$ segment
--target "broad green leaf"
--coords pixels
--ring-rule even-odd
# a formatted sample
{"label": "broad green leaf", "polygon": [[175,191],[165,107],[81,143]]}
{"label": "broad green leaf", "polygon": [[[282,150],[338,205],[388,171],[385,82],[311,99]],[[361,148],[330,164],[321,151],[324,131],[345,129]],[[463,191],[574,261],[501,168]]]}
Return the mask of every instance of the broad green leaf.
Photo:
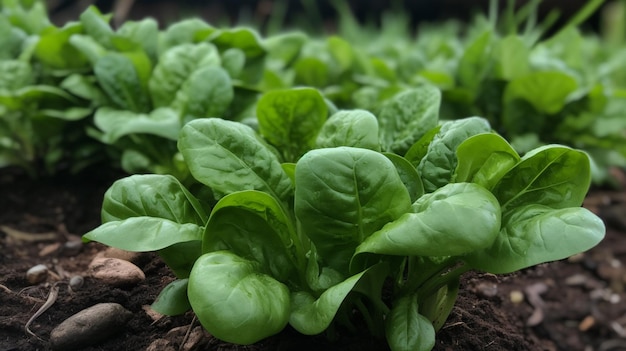
{"label": "broad green leaf", "polygon": [[260,133],[272,144],[282,151],[287,161],[295,161],[303,154],[314,147],[317,135],[327,118],[328,110],[323,97],[315,88],[297,88],[295,89],[269,92],[263,95],[257,105],[257,115]]}
{"label": "broad green leaf", "polygon": [[419,307],[418,302],[417,295],[410,295],[395,300],[390,314],[385,323],[386,338],[392,351],[429,351],[435,346],[435,330],[431,322],[417,311]]}
{"label": "broad green leaf", "polygon": [[[296,291],[291,293],[291,314],[289,320],[289,324],[300,333],[307,335],[315,335],[321,333],[328,328],[342,304],[346,299],[351,291],[359,290],[359,286],[373,284],[378,285],[382,284],[383,279],[380,279],[380,270],[384,267],[381,265],[377,265],[357,274],[353,275],[341,282],[328,288],[317,298],[305,291]],[[360,289],[366,291],[366,286]]]}
{"label": "broad green leaf", "polygon": [[437,292],[430,296],[422,299],[419,309],[420,314],[426,317],[432,324],[435,330],[438,331],[443,327],[456,302],[459,290],[459,277],[451,278],[446,285],[441,287]]}
{"label": "broad green leaf", "polygon": [[422,87],[411,89],[398,94],[383,104],[378,114],[380,138],[383,150],[400,154],[406,153],[412,145],[431,129],[437,127],[438,114],[441,101],[441,92],[436,88],[432,86],[422,86]]}
{"label": "broad green leaf", "polygon": [[159,33],[158,22],[152,18],[146,18],[139,21],[124,21],[121,27],[117,30],[116,37],[122,37],[128,39],[134,43],[139,45],[144,53],[150,58],[151,62],[156,62],[158,57],[158,39]]}
{"label": "broad green leaf", "polygon": [[123,220],[128,218],[145,216],[165,219],[180,223],[193,223],[199,225],[204,225],[208,217],[196,198],[175,178],[170,175],[133,175],[115,181],[105,194],[102,206],[102,221],[107,222]]}
{"label": "broad green leaf", "polygon": [[84,56],[88,59],[93,66],[99,59],[107,54],[107,49],[93,38],[87,35],[79,34],[72,34],[69,39],[70,44]]}
{"label": "broad green leaf", "polygon": [[256,58],[264,55],[266,51],[257,32],[248,28],[227,28],[214,31],[207,40],[214,43],[217,47],[222,49],[237,48],[243,51],[247,58]]}
{"label": "broad green leaf", "polygon": [[355,54],[350,44],[344,39],[337,36],[332,36],[327,39],[328,50],[333,58],[338,64],[340,71],[346,71],[354,68]]}
{"label": "broad green leaf", "polygon": [[326,87],[329,83],[329,66],[320,59],[313,57],[305,57],[298,59],[294,65],[295,76],[294,81],[298,85],[310,86],[320,88]]}
{"label": "broad green leaf", "polygon": [[57,69],[76,69],[85,67],[87,63],[86,57],[70,43],[70,37],[75,34],[82,33],[83,28],[81,24],[75,23],[70,23],[62,28],[51,28],[43,33],[37,43],[35,50],[35,57],[44,64]]}
{"label": "broad green leaf", "polygon": [[155,251],[160,250],[178,243],[193,241],[197,241],[199,247],[199,241],[201,240],[204,227],[191,223],[179,223],[169,220],[161,218],[142,216],[137,217],[131,217],[123,220],[107,222],[94,229],[83,236],[83,240],[88,241],[96,241],[106,245],[129,251],[144,252]]}
{"label": "broad green leaf", "polygon": [[200,182],[208,186],[219,193],[226,194],[243,190],[257,190],[269,193],[281,201],[285,201],[293,191],[291,180],[283,170],[277,157],[249,126],[236,122],[227,121],[217,118],[194,120],[186,124],[181,131],[178,142],[178,146],[188,165],[191,174]]}
{"label": "broad green leaf", "polygon": [[425,134],[409,148],[404,157],[406,159],[415,167],[417,167],[428,151],[428,147],[438,133],[441,128],[441,125],[439,125],[433,128]]}
{"label": "broad green leaf", "polygon": [[465,259],[473,268],[496,274],[510,273],[521,269],[542,263],[563,259],[578,253],[583,252],[597,245],[603,238],[605,234],[605,226],[601,219],[588,210],[580,207],[554,209],[541,204],[532,204],[514,208],[503,220],[503,227],[492,246],[484,250],[469,255]]}
{"label": "broad green leaf", "polygon": [[293,62],[298,56],[303,46],[308,39],[307,34],[298,31],[294,32],[279,33],[269,36],[264,39],[264,45],[267,49],[267,58],[270,63],[278,62],[278,67],[281,68]]}
{"label": "broad green leaf", "polygon": [[326,264],[337,271],[345,273],[355,249],[362,241],[389,222],[395,220],[410,209],[409,193],[402,182],[393,163],[382,154],[366,149],[342,147],[327,149],[319,149],[311,151],[301,158],[296,167],[295,213],[302,226],[303,230],[315,245],[319,255]]}
{"label": "broad green leaf", "polygon": [[367,253],[409,256],[455,256],[489,247],[494,241],[500,229],[501,220],[499,204],[494,196],[487,190],[475,184],[469,183],[453,183],[440,188],[434,192],[423,196],[412,205],[412,212],[407,213],[371,235],[356,249],[356,253]]}
{"label": "broad green leaf", "polygon": [[132,59],[124,55],[116,53],[108,53],[98,59],[94,67],[94,72],[100,85],[117,108],[124,109],[134,112],[146,112],[150,110],[150,101],[146,91],[143,86],[139,73],[135,67]]}
{"label": "broad green leaf", "polygon": [[424,194],[424,190],[421,178],[417,172],[415,168],[409,161],[402,157],[396,154],[390,153],[384,153],[385,156],[390,159],[394,165],[401,179],[408,191],[410,196],[410,201],[413,202],[415,201]]}
{"label": "broad green leaf", "polygon": [[459,145],[456,151],[456,155],[458,162],[453,180],[456,182],[470,182],[478,184],[489,190],[491,190],[500,179],[514,166],[520,161],[519,155],[505,139],[496,134],[489,133],[475,135],[467,139]]}
{"label": "broad green leaf", "polygon": [[347,111],[340,111],[332,115],[324,124],[316,139],[316,144],[318,148],[326,148],[344,146],[356,147],[380,151],[380,145],[378,137],[378,123],[376,117],[368,111],[362,110],[349,110]]}
{"label": "broad green leaf", "polygon": [[135,134],[151,134],[171,140],[177,140],[181,125],[180,117],[175,111],[169,108],[159,108],[153,111],[149,114],[136,113],[125,110],[118,110],[106,107],[102,107],[96,111],[94,118],[94,124],[104,132],[101,141],[111,145],[124,136]]}
{"label": "broad green leaf", "polygon": [[96,106],[109,105],[107,96],[97,85],[97,79],[93,76],[88,76],[77,74],[72,74],[68,76],[60,83],[60,87],[65,90],[74,95],[90,101]]}
{"label": "broad green leaf", "polygon": [[228,251],[219,251],[205,254],[198,259],[191,272],[189,279],[188,294],[193,310],[204,328],[215,337],[228,342],[240,344],[251,344],[282,331],[289,321],[290,305],[289,288],[268,275],[261,273],[258,269],[258,263],[240,257]]}
{"label": "broad green leaf", "polygon": [[96,6],[90,5],[80,16],[80,21],[82,24],[86,33],[97,41],[101,45],[106,48],[112,48],[111,40],[114,35],[113,30],[109,24],[109,16],[103,16]]}
{"label": "broad green leaf", "polygon": [[177,93],[194,72],[208,66],[219,66],[221,60],[218,52],[214,45],[207,43],[192,44],[188,43],[176,46],[163,53],[154,69],[148,85],[150,93],[154,106],[168,106],[177,98]]}
{"label": "broad green leaf", "polygon": [[188,119],[206,117],[223,117],[234,97],[234,91],[231,80],[227,72],[219,66],[208,66],[192,72],[176,94],[175,100],[172,103],[172,107],[177,110]]}
{"label": "broad green leaf", "polygon": [[237,48],[230,48],[221,53],[221,58],[222,66],[226,71],[231,78],[236,78],[240,76],[245,66],[246,60],[245,53],[241,50]]}
{"label": "broad green leaf", "polygon": [[507,121],[508,112],[506,110],[510,102],[516,99],[527,100],[538,112],[549,114],[556,114],[564,108],[568,98],[578,87],[576,80],[566,73],[557,71],[543,71],[530,73],[513,80],[506,86],[503,97],[505,126],[510,125],[516,121]]}
{"label": "broad green leaf", "polygon": [[188,279],[177,279],[170,283],[162,289],[155,301],[150,306],[153,310],[164,315],[174,316],[183,314],[192,308],[187,297]]}
{"label": "broad green leaf", "polygon": [[490,65],[489,57],[491,53],[491,46],[493,33],[490,29],[475,38],[472,42],[467,45],[459,62],[457,73],[460,84],[464,87],[474,90],[479,88]]}
{"label": "broad green leaf", "polygon": [[200,19],[196,18],[190,18],[175,22],[162,32],[160,40],[160,52],[162,53],[175,46],[182,44],[188,44],[197,42],[203,40],[195,40],[199,33],[210,33],[215,30],[211,25]]}
{"label": "broad green leaf", "polygon": [[279,281],[286,283],[291,278],[298,278],[296,269],[303,266],[305,262],[297,262],[304,257],[304,252],[290,218],[284,211],[279,202],[269,194],[253,190],[231,193],[221,199],[214,207],[206,227],[203,243],[203,253],[222,250],[228,250],[241,257],[245,257],[259,263],[263,272],[270,275]]}
{"label": "broad green leaf", "polygon": [[529,58],[530,52],[528,46],[520,36],[516,35],[509,35],[498,42],[495,47],[493,55],[495,60],[495,75],[497,78],[509,81],[515,79],[528,73],[530,69],[529,64],[530,63]]}
{"label": "broad green leaf", "polygon": [[174,244],[158,250],[158,254],[164,262],[173,272],[177,278],[181,279],[188,278],[193,266],[198,258],[202,255],[201,242],[200,240],[190,240],[188,241],[181,241]]}
{"label": "broad green leaf", "polygon": [[26,62],[18,60],[2,60],[0,63],[0,91],[5,90],[10,91],[25,87],[27,85],[32,83],[34,78],[31,66]]}
{"label": "broad green leaf", "polygon": [[422,178],[425,192],[431,192],[449,183],[457,166],[456,149],[461,143],[470,137],[477,134],[486,133],[491,131],[489,124],[485,119],[478,117],[471,117],[453,121],[445,122],[434,137],[432,141],[428,146],[426,155],[421,160],[417,169]]}
{"label": "broad green leaf", "polygon": [[503,214],[522,206],[532,204],[538,204],[556,208],[577,207],[581,205],[590,185],[590,165],[588,156],[583,152],[563,146],[551,145],[535,149],[525,155],[517,165],[504,175],[492,191],[501,203]]}

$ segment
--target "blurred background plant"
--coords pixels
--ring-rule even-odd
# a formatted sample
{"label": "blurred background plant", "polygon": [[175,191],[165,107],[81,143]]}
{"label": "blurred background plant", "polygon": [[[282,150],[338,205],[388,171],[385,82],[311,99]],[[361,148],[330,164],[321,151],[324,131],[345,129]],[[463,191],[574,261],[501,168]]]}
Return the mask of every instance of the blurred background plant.
{"label": "blurred background plant", "polygon": [[[594,160],[594,178],[597,184],[611,183],[610,167],[626,167],[626,86],[625,1],[584,0],[472,1],[315,1],[309,0],[167,1],[127,0],[69,1],[3,0],[0,24],[4,49],[0,68],[0,165],[21,165],[32,174],[49,173],[64,167],[76,172],[95,163],[112,159],[128,172],[170,173],[184,179],[187,169],[175,149],[177,129],[188,120],[201,117],[221,117],[255,124],[255,100],[265,92],[297,86],[315,86],[336,108],[362,108],[378,113],[387,99],[416,86],[434,85],[442,91],[441,119],[454,119],[477,115],[487,118],[496,131],[506,137],[522,153],[545,143],[561,143],[586,150]],[[157,87],[180,58],[167,50],[183,44],[192,47],[210,45],[205,53],[218,53],[210,74],[203,65],[184,68],[182,74],[198,73],[197,78],[173,82],[176,88],[160,95]],[[203,85],[201,78],[217,74],[225,85]],[[219,92],[220,107],[202,100]]]}

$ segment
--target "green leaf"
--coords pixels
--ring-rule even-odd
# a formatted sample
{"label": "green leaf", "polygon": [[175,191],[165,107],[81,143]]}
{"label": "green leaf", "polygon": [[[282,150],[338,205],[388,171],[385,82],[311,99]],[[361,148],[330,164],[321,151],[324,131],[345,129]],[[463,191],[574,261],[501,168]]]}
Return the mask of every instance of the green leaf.
{"label": "green leaf", "polygon": [[70,36],[69,41],[72,46],[88,59],[93,66],[99,59],[107,54],[107,49],[93,38],[87,35],[79,34],[74,34]]}
{"label": "green leaf", "polygon": [[538,204],[556,208],[577,207],[581,205],[590,185],[590,166],[588,156],[583,152],[563,146],[551,145],[535,149],[524,156],[518,164],[505,174],[492,191],[501,203],[503,214],[522,206],[533,204]]}
{"label": "green leaf", "polygon": [[5,90],[11,91],[19,89],[31,84],[34,78],[31,67],[27,62],[16,60],[2,60],[0,63],[0,91]]}
{"label": "green leaf", "polygon": [[218,30],[212,33],[208,40],[214,43],[219,48],[225,49],[232,48],[237,48],[243,51],[247,58],[256,58],[265,55],[266,51],[257,32],[248,28],[227,28]]}
{"label": "green leaf", "polygon": [[219,66],[221,60],[218,52],[214,45],[209,43],[189,44],[190,43],[176,46],[168,50],[160,56],[159,60],[152,73],[148,85],[153,104],[157,107],[162,106],[170,106],[177,97],[177,93],[192,76],[194,72],[209,66]]}
{"label": "green leaf", "polygon": [[146,18],[139,21],[132,21],[128,20],[123,23],[121,27],[117,30],[116,37],[126,38],[138,45],[145,54],[150,58],[151,62],[156,62],[158,55],[158,39],[159,33],[158,22],[152,18]]}
{"label": "green leaf", "polygon": [[495,59],[495,76],[500,79],[509,81],[515,79],[528,73],[530,69],[530,51],[527,45],[521,37],[517,35],[509,35],[498,42],[495,47],[493,55]]}
{"label": "green leaf", "polygon": [[142,216],[138,217],[131,217],[123,220],[107,222],[94,229],[83,236],[83,240],[90,241],[96,241],[106,245],[129,251],[143,252],[156,251],[178,243],[192,241],[200,241],[204,228],[198,225],[191,223],[178,223],[166,219],[153,217]]}
{"label": "green leaf", "polygon": [[327,118],[328,110],[324,98],[316,89],[308,88],[298,88],[289,90],[268,92],[262,96],[257,105],[257,115],[260,133],[271,143],[284,153],[286,160],[295,161],[304,153],[314,147],[317,135]]}
{"label": "green leaf", "polygon": [[392,351],[429,351],[435,346],[435,330],[431,322],[425,317],[418,313],[419,308],[417,295],[410,295],[394,301],[393,307],[389,316],[385,323],[386,327],[386,336],[389,346]]}
{"label": "green leaf", "polygon": [[[380,274],[385,265],[377,265],[357,274],[353,275],[341,282],[328,288],[317,298],[305,291],[296,291],[291,293],[291,314],[289,320],[289,324],[300,333],[307,335],[315,335],[320,333],[327,329],[350,292],[357,290],[366,290],[366,287],[360,287],[360,285],[381,284]],[[378,280],[378,283],[371,280]]]}
{"label": "green leaf", "polygon": [[138,72],[134,65],[133,60],[124,55],[116,53],[109,53],[99,58],[95,64],[94,71],[99,83],[103,89],[117,108],[124,109],[134,112],[146,112],[150,110],[150,102],[147,93],[144,88]]}
{"label": "green leaf", "polygon": [[218,192],[223,194],[227,194],[243,190],[257,190],[269,193],[281,201],[285,201],[293,191],[291,180],[283,170],[277,157],[250,127],[237,122],[226,121],[217,118],[194,120],[186,124],[182,129],[178,143],[179,150],[183,155],[194,178]]}
{"label": "green leaf", "polygon": [[137,134],[149,134],[154,135],[171,140],[177,140],[181,126],[180,116],[173,110],[169,108],[159,108],[153,111],[149,114],[136,113],[125,110],[118,110],[106,107],[102,107],[96,111],[94,118],[94,124],[104,132],[102,136],[101,141],[108,144],[112,144],[116,142],[121,138],[128,135]]}
{"label": "green leaf", "polygon": [[461,143],[470,137],[477,134],[486,133],[491,131],[489,124],[485,119],[478,117],[471,117],[447,122],[442,125],[439,131],[428,146],[427,153],[421,160],[417,168],[418,172],[422,177],[424,188],[426,192],[431,192],[449,183],[457,166],[456,149]]}
{"label": "green leaf", "polygon": [[188,295],[193,309],[202,325],[211,335],[228,342],[240,344],[251,344],[281,331],[288,324],[290,309],[289,290],[285,285],[258,270],[258,263],[240,257],[227,251],[220,251],[205,254],[198,259],[191,272],[189,279]]}
{"label": "green leaf", "polygon": [[70,23],[62,28],[52,28],[44,32],[41,36],[36,45],[35,52],[35,57],[44,64],[57,69],[77,69],[85,67],[87,63],[86,57],[70,43],[70,37],[75,34],[82,33],[83,26],[77,23]]}
{"label": "green leaf", "polygon": [[316,144],[318,148],[327,148],[345,146],[356,147],[380,151],[380,145],[378,137],[378,123],[376,117],[368,111],[362,110],[349,110],[347,111],[340,111],[332,115],[324,124],[316,139]]}
{"label": "green leaf", "polygon": [[102,221],[107,222],[123,220],[128,218],[145,216],[165,219],[179,223],[194,223],[198,225],[204,225],[208,218],[204,210],[198,201],[177,179],[170,175],[133,175],[115,181],[105,194],[102,206]]}
{"label": "green leaf", "polygon": [[356,250],[357,254],[368,252],[378,254],[409,256],[457,256],[473,251],[486,248],[492,244],[500,229],[501,221],[499,204],[494,196],[487,190],[477,185],[470,183],[453,183],[440,188],[434,192],[423,196],[412,205],[412,212],[405,214],[393,222],[389,223],[366,239]]}
{"label": "green leaf", "polygon": [[458,162],[453,180],[456,182],[470,182],[478,184],[489,190],[491,190],[500,179],[514,166],[520,161],[519,155],[505,139],[496,134],[489,133],[475,135],[467,139],[458,146],[456,153]]}
{"label": "green leaf", "polygon": [[565,73],[557,71],[544,71],[530,73],[513,80],[506,86],[503,97],[503,101],[505,109],[503,118],[506,127],[516,122],[506,118],[510,113],[506,110],[513,100],[518,99],[527,100],[538,112],[549,114],[556,114],[564,108],[568,98],[578,87],[577,81],[569,75]]}
{"label": "green leaf", "polygon": [[227,72],[219,66],[208,66],[192,72],[176,94],[176,98],[172,103],[172,107],[177,110],[188,119],[206,117],[222,117],[229,107],[234,97],[234,91],[231,80]]}
{"label": "green leaf", "polygon": [[98,9],[98,8],[92,5],[87,8],[80,16],[80,22],[83,24],[85,32],[91,37],[95,39],[99,44],[106,48],[112,48],[111,40],[114,35],[113,30],[109,24],[109,16],[104,16]]}
{"label": "green leaf", "polygon": [[174,316],[183,314],[192,308],[191,307],[187,295],[188,279],[177,279],[170,283],[162,289],[155,301],[151,306],[153,310],[163,315]]}
{"label": "green leaf", "polygon": [[195,43],[204,39],[196,40],[197,36],[202,32],[205,36],[217,30],[201,19],[195,18],[190,18],[174,22],[161,34],[160,51],[162,53],[175,46],[183,44]]}
{"label": "green leaf", "polygon": [[491,30],[487,30],[478,36],[466,46],[462,56],[458,64],[458,79],[461,85],[472,90],[476,90],[484,80],[485,75],[490,65],[489,57],[491,53],[491,45],[493,32]]}
{"label": "green leaf", "polygon": [[556,209],[540,204],[532,204],[518,207],[508,213],[507,217],[503,218],[503,227],[492,246],[486,249],[467,256],[466,260],[473,268],[496,274],[503,274],[512,272],[541,263],[562,259],[587,250],[598,244],[603,238],[605,234],[605,228],[602,220],[587,209],[577,207]]}
{"label": "green leaf", "polygon": [[441,92],[436,88],[432,86],[423,86],[421,87],[405,91],[395,96],[383,104],[378,115],[380,130],[380,139],[383,150],[400,154],[406,153],[412,145],[431,129],[436,127],[441,99]]}
{"label": "green leaf", "polygon": [[340,272],[347,273],[349,261],[358,245],[385,224],[396,219],[410,209],[409,193],[402,182],[393,163],[382,154],[366,149],[343,147],[327,149],[317,149],[305,154],[297,164],[296,174],[295,212],[303,230],[315,245],[318,253],[328,266]]}
{"label": "green leaf", "polygon": [[409,161],[402,157],[398,155],[390,153],[383,153],[394,165],[401,179],[408,191],[410,196],[410,201],[413,202],[415,201],[424,194],[424,190],[421,178],[413,165]]}
{"label": "green leaf", "polygon": [[303,267],[304,263],[298,261],[304,257],[304,251],[289,216],[284,211],[279,202],[269,194],[253,190],[231,193],[221,199],[215,206],[206,227],[203,243],[203,253],[222,250],[228,250],[241,257],[245,257],[259,263],[262,271],[280,281],[285,283],[292,278],[297,279],[297,267]]}

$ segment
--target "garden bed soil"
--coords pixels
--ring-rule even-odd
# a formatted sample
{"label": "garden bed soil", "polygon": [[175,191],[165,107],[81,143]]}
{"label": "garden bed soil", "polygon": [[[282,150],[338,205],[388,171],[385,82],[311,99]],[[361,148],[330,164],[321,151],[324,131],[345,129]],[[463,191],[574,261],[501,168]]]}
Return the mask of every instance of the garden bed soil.
{"label": "garden bed soil", "polygon": [[[288,328],[280,334],[254,345],[236,346],[219,341],[201,330],[191,313],[175,317],[151,318],[147,309],[163,287],[174,279],[173,275],[155,254],[143,254],[134,262],[145,272],[146,280],[134,286],[118,287],[108,286],[88,276],[87,268],[92,258],[107,247],[96,243],[85,244],[77,248],[65,243],[80,240],[80,235],[99,225],[99,211],[104,192],[119,174],[99,174],[34,181],[11,169],[0,170],[0,351],[49,350],[48,340],[52,329],[71,315],[100,302],[117,302],[133,313],[131,320],[118,335],[83,350],[146,350],[150,345],[159,350],[386,350],[385,344],[362,332],[355,335],[339,332],[332,344],[322,336],[303,336]],[[585,253],[565,260],[535,266],[514,274],[497,276],[480,273],[467,273],[462,280],[459,298],[447,322],[438,334],[435,351],[492,350],[532,350],[609,351],[626,350],[626,194],[625,190],[593,189],[588,196],[584,205],[599,214],[607,225],[607,237],[597,247]],[[35,337],[24,332],[26,323],[45,301],[52,284],[73,275],[85,276],[84,286],[72,292],[62,283],[56,302],[29,326]],[[44,283],[32,285],[26,280],[25,271],[38,264],[46,264],[53,272]],[[184,339],[191,325],[196,330]],[[184,340],[188,341],[185,348],[178,348]]]}

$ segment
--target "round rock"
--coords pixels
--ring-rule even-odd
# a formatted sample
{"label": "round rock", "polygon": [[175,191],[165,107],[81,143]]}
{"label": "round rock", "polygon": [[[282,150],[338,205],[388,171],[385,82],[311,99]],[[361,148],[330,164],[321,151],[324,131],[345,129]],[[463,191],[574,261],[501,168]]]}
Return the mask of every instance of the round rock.
{"label": "round rock", "polygon": [[100,303],[81,311],[70,317],[53,329],[50,335],[50,342],[53,350],[77,350],[88,346],[97,344],[109,338],[122,330],[127,322],[132,317],[132,313],[117,303]]}
{"label": "round rock", "polygon": [[145,280],[145,275],[141,269],[135,265],[127,261],[115,258],[106,258],[100,257],[95,259],[90,263],[91,276],[96,279],[100,280],[105,283],[114,286],[133,285],[142,281]]}
{"label": "round rock", "polygon": [[48,275],[48,269],[46,265],[42,264],[38,264],[29,269],[26,273],[26,277],[28,282],[33,285],[38,284],[46,280]]}

